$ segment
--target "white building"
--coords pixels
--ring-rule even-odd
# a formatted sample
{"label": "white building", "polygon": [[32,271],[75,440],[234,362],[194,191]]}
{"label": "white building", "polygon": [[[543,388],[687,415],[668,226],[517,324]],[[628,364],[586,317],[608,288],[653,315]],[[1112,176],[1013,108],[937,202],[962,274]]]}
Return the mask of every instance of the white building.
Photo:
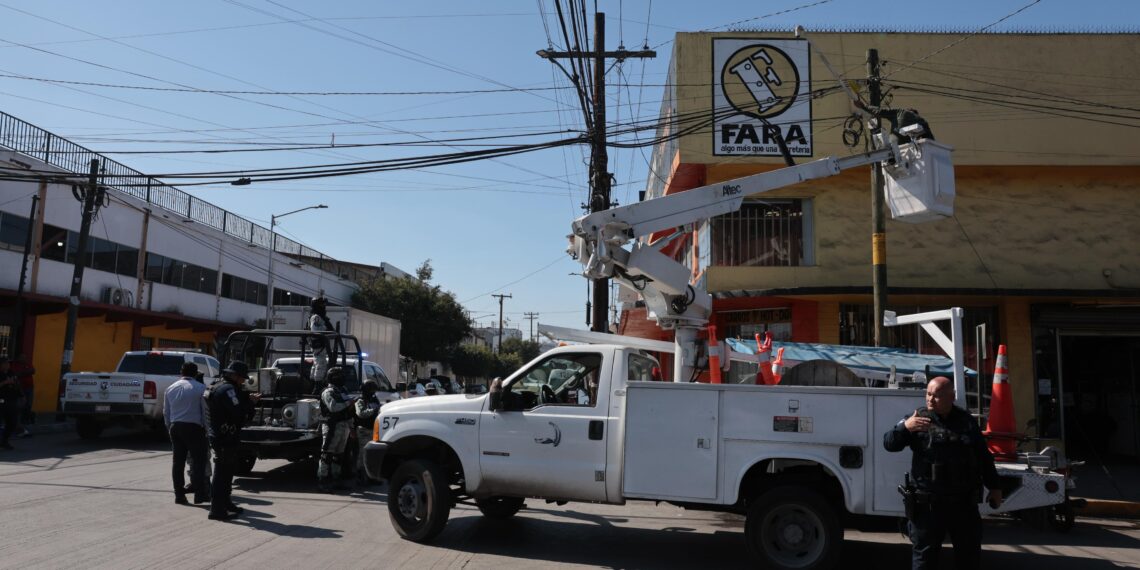
{"label": "white building", "polygon": [[[90,228],[72,370],[111,370],[125,350],[167,347],[194,347],[209,350],[230,331],[249,328],[266,317],[271,234],[268,229],[139,173],[13,117],[0,113],[0,178],[0,218],[0,350],[27,355],[37,370],[36,409],[54,410],[62,356],[67,308],[81,224],[81,208],[70,183],[45,181],[48,171],[78,181],[86,179],[89,161],[99,159],[104,170],[105,197]],[[277,234],[272,272],[275,305],[304,305],[322,290],[332,305],[348,305],[360,278],[405,273],[387,264],[380,267],[338,261]],[[26,257],[22,312],[17,307],[21,268]],[[31,247],[24,252],[30,229]]]}

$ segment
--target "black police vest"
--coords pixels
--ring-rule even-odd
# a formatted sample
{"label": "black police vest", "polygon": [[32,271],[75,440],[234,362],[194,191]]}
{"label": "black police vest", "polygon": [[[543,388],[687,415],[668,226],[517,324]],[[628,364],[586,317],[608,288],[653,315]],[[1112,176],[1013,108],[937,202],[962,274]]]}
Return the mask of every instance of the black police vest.
{"label": "black police vest", "polygon": [[915,443],[911,446],[914,454],[911,474],[920,489],[940,495],[965,495],[978,493],[981,486],[981,474],[976,451],[978,432],[972,417],[966,411],[956,408],[944,419],[923,408],[916,410],[919,416],[931,419],[929,431],[912,433]]}
{"label": "black police vest", "polygon": [[[223,382],[218,382],[207,389],[204,396],[206,400],[206,421],[209,431],[209,436],[216,444],[225,445],[232,445],[240,442],[240,435],[241,423],[239,419],[241,415],[241,405],[234,403],[231,397],[237,397],[233,387]],[[225,386],[229,386],[228,390],[224,389]]]}

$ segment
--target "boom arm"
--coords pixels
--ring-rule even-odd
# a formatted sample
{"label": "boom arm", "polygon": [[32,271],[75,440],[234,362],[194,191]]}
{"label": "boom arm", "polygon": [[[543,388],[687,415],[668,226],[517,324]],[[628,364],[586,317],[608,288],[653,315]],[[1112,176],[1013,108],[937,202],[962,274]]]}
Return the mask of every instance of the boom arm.
{"label": "boom arm", "polygon": [[[867,153],[838,158],[831,157],[716,184],[708,185],[671,195],[596,212],[580,217],[572,223],[570,255],[583,264],[585,276],[592,279],[611,278],[639,292],[652,316],[663,329],[676,329],[675,346],[680,362],[690,362],[697,328],[707,323],[712,307],[711,295],[690,285],[691,270],[658,251],[668,239],[652,245],[642,238],[658,231],[676,229],[698,221],[739,210],[745,197],[811,180],[835,176],[845,170],[881,161],[889,178],[899,179],[910,176],[912,168],[924,168],[920,157],[914,164],[905,161],[893,136],[879,139],[880,148]],[[684,381],[683,375],[693,369],[687,365],[675,367],[675,380]],[[911,142],[921,158],[926,140],[916,139]],[[628,250],[623,246],[637,239]]]}

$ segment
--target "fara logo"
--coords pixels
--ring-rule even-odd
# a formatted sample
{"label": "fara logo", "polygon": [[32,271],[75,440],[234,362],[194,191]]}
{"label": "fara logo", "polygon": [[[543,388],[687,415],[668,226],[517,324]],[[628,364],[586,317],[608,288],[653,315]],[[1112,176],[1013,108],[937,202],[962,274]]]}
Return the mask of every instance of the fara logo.
{"label": "fara logo", "polygon": [[777,139],[782,137],[793,156],[812,156],[811,135],[810,64],[808,44],[805,40],[721,38],[713,38],[713,49],[714,155],[731,155],[779,156]]}
{"label": "fara logo", "polygon": [[792,60],[785,52],[774,46],[761,43],[744,47],[731,55],[722,67],[721,82],[724,97],[734,109],[753,117],[769,119],[787,111],[799,90],[800,83],[799,72]]}

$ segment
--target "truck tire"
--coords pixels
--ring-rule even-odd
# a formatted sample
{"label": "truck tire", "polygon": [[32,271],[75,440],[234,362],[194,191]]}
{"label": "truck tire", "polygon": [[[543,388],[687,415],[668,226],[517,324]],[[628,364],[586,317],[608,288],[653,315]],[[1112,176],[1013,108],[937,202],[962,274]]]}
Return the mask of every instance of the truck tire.
{"label": "truck tire", "polygon": [[76,420],[76,430],[77,434],[81,439],[88,440],[94,440],[99,438],[103,429],[103,425],[93,417],[80,416]]}
{"label": "truck tire", "polygon": [[524,499],[515,497],[509,497],[498,496],[481,499],[476,499],[476,504],[483,515],[489,518],[499,520],[505,520],[515,515],[524,505]]}
{"label": "truck tire", "polygon": [[782,485],[768,490],[752,501],[748,509],[745,528],[745,534],[749,550],[761,567],[784,569],[823,569],[835,567],[838,563],[843,537],[843,528],[836,512],[820,494],[800,485]]}
{"label": "truck tire", "polygon": [[399,465],[389,480],[388,499],[388,509],[393,526],[401,537],[414,542],[428,542],[442,531],[448,519],[451,505],[450,489],[444,472],[435,462],[425,459],[409,459]]}

